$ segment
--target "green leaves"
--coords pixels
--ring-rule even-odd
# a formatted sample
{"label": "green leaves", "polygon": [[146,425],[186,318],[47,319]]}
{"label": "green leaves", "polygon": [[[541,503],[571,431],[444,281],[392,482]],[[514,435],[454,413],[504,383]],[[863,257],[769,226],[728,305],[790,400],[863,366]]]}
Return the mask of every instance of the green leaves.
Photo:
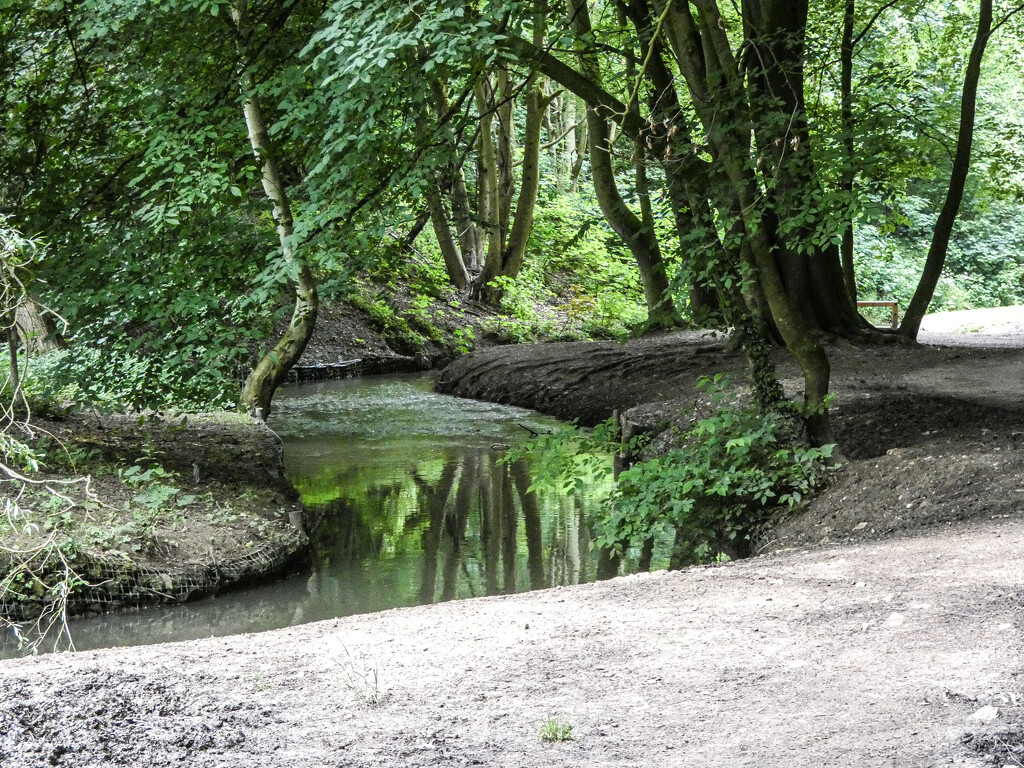
{"label": "green leaves", "polygon": [[798,441],[798,421],[788,414],[760,414],[727,394],[728,380],[718,376],[702,384],[714,406],[709,414],[695,422],[679,439],[684,446],[638,464],[621,474],[604,527],[603,542],[618,549],[639,544],[665,530],[675,530],[676,542],[683,542],[684,552],[677,552],[677,558],[713,558],[724,552],[742,551],[751,535],[775,514],[774,509],[793,506],[820,483],[833,447],[811,448]]}
{"label": "green leaves", "polygon": [[[675,442],[684,446],[638,463],[620,473],[600,519],[601,544],[621,553],[628,548],[642,546],[647,539],[672,535],[677,543],[676,561],[708,560],[744,551],[752,535],[781,510],[791,508],[822,483],[834,446],[809,447],[799,439],[801,428],[796,407],[784,413],[761,414],[729,392],[729,380],[721,375],[702,381],[705,416],[696,420]],[[587,432],[571,425],[534,438],[512,449],[505,460],[512,463],[528,455],[534,463],[533,489],[554,489],[567,496],[586,483],[593,487],[611,476],[610,454],[619,451],[631,456],[639,455],[644,439],[636,437],[623,447],[612,419]]]}

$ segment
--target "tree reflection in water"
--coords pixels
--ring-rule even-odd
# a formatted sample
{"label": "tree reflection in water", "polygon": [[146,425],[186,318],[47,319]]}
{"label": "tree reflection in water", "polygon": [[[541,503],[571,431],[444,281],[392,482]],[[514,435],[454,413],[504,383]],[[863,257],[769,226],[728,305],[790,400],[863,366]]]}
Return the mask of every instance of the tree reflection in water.
{"label": "tree reflection in water", "polygon": [[311,507],[307,522],[314,544],[314,576],[309,587],[322,599],[324,590],[335,592],[331,601],[350,602],[353,590],[364,589],[379,596],[383,584],[368,571],[387,571],[392,605],[424,604],[474,596],[504,594],[587,581],[594,572],[585,497],[568,498],[529,490],[532,480],[527,460],[505,464],[499,451],[464,452],[408,469],[404,477],[364,475],[334,478],[340,494],[334,501]]}
{"label": "tree reflection in water", "polygon": [[289,579],[192,603],[75,619],[72,626],[79,649],[160,642],[264,630],[317,620],[438,601],[585,582],[601,574],[614,575],[619,563],[598,561],[590,527],[603,489],[590,489],[577,499],[529,491],[532,471],[528,459],[510,466],[501,462],[504,446],[524,435],[524,425],[534,432],[553,428],[557,422],[521,409],[436,395],[427,376],[401,376],[311,384],[279,393],[271,425],[282,437],[286,467],[310,512],[306,524],[313,537],[314,570]]}

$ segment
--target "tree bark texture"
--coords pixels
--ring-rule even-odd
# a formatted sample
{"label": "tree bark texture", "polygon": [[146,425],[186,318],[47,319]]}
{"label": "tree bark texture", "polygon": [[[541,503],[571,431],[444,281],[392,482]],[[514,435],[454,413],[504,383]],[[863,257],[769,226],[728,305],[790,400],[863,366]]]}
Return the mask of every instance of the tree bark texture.
{"label": "tree bark texture", "polygon": [[785,288],[791,302],[800,308],[812,330],[849,337],[874,332],[859,315],[844,280],[839,249],[835,245],[812,246],[817,221],[811,220],[805,225],[791,226],[789,222],[802,220],[806,206],[822,194],[811,152],[811,141],[806,113],[803,64],[808,6],[806,0],[745,0],[743,4],[745,34],[749,42],[744,59],[758,151],[761,157],[772,158],[770,172],[764,175],[770,207],[766,222]]}
{"label": "tree bark texture", "polygon": [[17,332],[21,342],[30,355],[40,354],[66,348],[67,344],[60,329],[54,319],[54,315],[50,312],[33,296],[26,294],[23,301],[18,304],[15,315]]}
{"label": "tree bark texture", "polygon": [[255,68],[257,63],[252,42],[253,31],[249,18],[247,0],[232,0],[231,15],[235,25],[240,63],[239,85],[243,100],[243,112],[252,149],[261,167],[263,191],[273,207],[272,212],[284,260],[295,270],[295,307],[288,327],[273,349],[262,357],[244,382],[240,399],[240,405],[264,420],[269,416],[274,393],[291,368],[300,358],[314,330],[319,303],[316,282],[307,264],[295,253],[293,241],[293,218],[287,192],[267,129],[256,88]]}
{"label": "tree bark texture", "polygon": [[[724,23],[715,0],[695,0],[698,18],[691,15],[689,6],[672,6],[677,10],[666,15],[674,48],[697,112],[738,205],[735,213],[743,226],[744,246],[742,250],[750,273],[755,275],[776,326],[787,348],[799,364],[804,376],[804,401],[811,414],[806,421],[811,441],[822,443],[831,440],[829,417],[824,405],[829,386],[830,366],[823,346],[799,303],[793,301],[776,258],[777,242],[772,242],[779,223],[773,210],[760,201],[758,182],[747,161],[750,151],[747,124],[739,109],[745,100],[739,62],[735,61]],[[773,3],[758,4],[748,0],[744,5],[744,21],[748,31],[775,22],[801,30],[805,21],[805,5],[797,2],[804,12],[787,4],[789,16]],[[772,82],[786,76],[784,65],[779,63],[765,66],[765,86],[785,90],[787,85]],[[802,82],[799,89],[777,94],[782,101],[798,105],[802,98]],[[779,167],[783,189],[788,182],[780,162]],[[765,50],[767,56],[784,55]],[[779,155],[786,150],[775,148]]]}

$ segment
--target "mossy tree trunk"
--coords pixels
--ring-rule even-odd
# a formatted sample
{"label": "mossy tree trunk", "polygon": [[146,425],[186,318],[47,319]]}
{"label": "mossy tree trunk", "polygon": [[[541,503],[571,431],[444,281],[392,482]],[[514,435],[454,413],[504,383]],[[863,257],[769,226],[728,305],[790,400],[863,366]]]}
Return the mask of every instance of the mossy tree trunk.
{"label": "mossy tree trunk", "polygon": [[286,188],[267,129],[256,87],[256,59],[252,40],[253,30],[249,17],[248,0],[232,0],[231,16],[235,26],[240,63],[239,84],[243,100],[243,110],[248,134],[253,152],[261,168],[263,189],[273,208],[273,215],[283,257],[293,271],[295,306],[288,328],[274,347],[262,357],[244,382],[239,405],[265,420],[270,413],[273,395],[290,370],[300,358],[314,330],[319,302],[316,282],[308,265],[296,254],[293,241],[293,218]]}
{"label": "mossy tree trunk", "polygon": [[747,95],[754,122],[758,156],[771,159],[770,171],[760,175],[767,192],[767,205],[763,207],[763,225],[775,255],[783,285],[791,304],[799,309],[811,331],[851,338],[864,337],[877,333],[859,314],[844,277],[838,245],[815,245],[823,239],[818,217],[807,215],[808,207],[824,197],[811,150],[811,140],[804,96],[804,48],[808,10],[807,0],[745,0],[743,7],[744,32],[748,43],[742,65],[746,75]]}
{"label": "mossy tree trunk", "polygon": [[[801,174],[809,173],[809,141],[801,145],[800,133],[793,134],[793,141],[781,141],[788,151],[805,153],[808,159],[776,155],[777,188],[767,202],[759,192],[758,180],[748,161],[751,151],[748,122],[744,117],[748,98],[739,63],[735,58],[716,0],[695,0],[696,19],[687,5],[673,4],[666,14],[670,38],[693,101],[737,204],[743,231],[743,253],[749,273],[755,275],[779,334],[802,370],[804,381],[804,400],[811,413],[806,422],[811,441],[821,444],[833,438],[825,401],[829,388],[830,366],[822,341],[805,312],[806,302],[796,301],[790,291],[802,276],[792,268],[802,265],[777,261],[776,254],[784,244],[778,236],[779,219],[772,204],[789,203],[788,197]],[[787,95],[798,112],[802,101],[802,72],[785,46],[799,46],[806,21],[806,2],[783,4],[750,0],[743,4],[746,31],[763,43],[762,50],[775,58],[760,71],[767,90],[778,88],[777,78],[789,83],[799,78],[801,88]],[[842,295],[833,297],[839,300],[846,298],[840,275],[838,284]],[[786,41],[780,50],[775,50],[779,40]],[[783,275],[791,278],[789,286]]]}

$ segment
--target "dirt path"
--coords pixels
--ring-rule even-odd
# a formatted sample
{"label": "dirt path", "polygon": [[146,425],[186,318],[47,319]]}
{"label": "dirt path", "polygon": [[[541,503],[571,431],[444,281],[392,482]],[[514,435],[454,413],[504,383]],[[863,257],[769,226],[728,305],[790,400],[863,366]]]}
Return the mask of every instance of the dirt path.
{"label": "dirt path", "polygon": [[[0,757],[4,766],[257,766],[272,768],[319,766],[738,766],[883,766],[986,765],[970,748],[1011,727],[999,740],[1018,744],[1017,721],[1024,695],[1020,678],[1024,523],[1006,522],[943,531],[938,535],[744,561],[733,565],[620,579],[601,584],[353,617],[258,635],[0,663]],[[549,717],[572,725],[574,740],[548,744],[538,739],[539,728]],[[376,708],[359,701],[373,689],[374,670],[388,698]]]}

